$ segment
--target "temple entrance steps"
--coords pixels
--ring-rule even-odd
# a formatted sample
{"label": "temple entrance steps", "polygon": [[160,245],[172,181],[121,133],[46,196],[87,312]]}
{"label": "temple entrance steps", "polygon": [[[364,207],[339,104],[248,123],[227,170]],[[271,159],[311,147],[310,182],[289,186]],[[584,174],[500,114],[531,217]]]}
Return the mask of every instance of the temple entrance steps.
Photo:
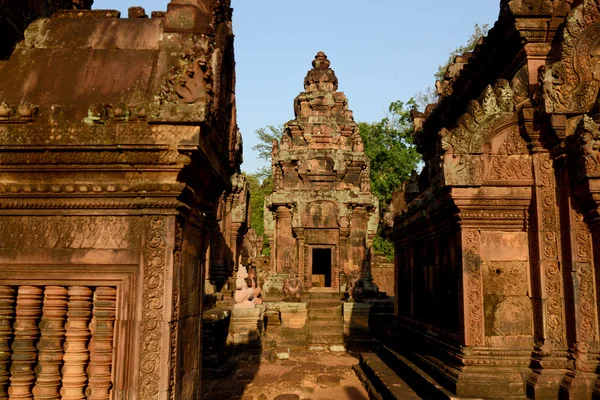
{"label": "temple entrance steps", "polygon": [[328,346],[337,345],[344,346],[344,338],[342,308],[342,301],[338,300],[322,299],[311,299],[307,301],[308,316],[307,314],[308,338],[311,346],[320,345],[324,345]]}
{"label": "temple entrance steps", "polygon": [[461,398],[454,395],[437,382],[428,374],[402,355],[381,344],[371,351],[361,352],[359,364],[352,367],[373,399],[395,399],[410,400],[415,399],[438,400],[460,400]]}

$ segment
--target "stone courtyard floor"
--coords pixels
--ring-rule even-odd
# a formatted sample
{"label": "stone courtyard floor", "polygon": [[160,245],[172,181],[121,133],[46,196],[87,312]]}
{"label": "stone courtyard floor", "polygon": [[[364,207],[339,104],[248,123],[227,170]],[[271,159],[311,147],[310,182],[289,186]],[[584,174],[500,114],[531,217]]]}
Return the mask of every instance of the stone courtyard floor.
{"label": "stone courtyard floor", "polygon": [[370,398],[352,369],[353,365],[358,364],[358,358],[348,353],[304,351],[291,352],[288,359],[282,360],[272,357],[263,356],[260,362],[249,359],[239,361],[228,378],[203,382],[203,399],[218,400],[240,399],[245,400],[366,400]]}

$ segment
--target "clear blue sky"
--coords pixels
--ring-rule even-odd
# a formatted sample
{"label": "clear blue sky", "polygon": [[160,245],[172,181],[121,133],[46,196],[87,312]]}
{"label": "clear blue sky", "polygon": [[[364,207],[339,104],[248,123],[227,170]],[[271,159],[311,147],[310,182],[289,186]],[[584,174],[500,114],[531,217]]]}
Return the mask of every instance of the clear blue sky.
{"label": "clear blue sky", "polygon": [[[345,92],[357,121],[373,122],[381,119],[390,102],[397,100],[405,101],[434,82],[433,76],[439,65],[444,63],[452,50],[466,43],[476,23],[493,25],[498,16],[500,0],[428,0],[416,2],[405,0],[257,0],[232,0],[237,82],[236,86],[238,122],[244,141],[244,172],[254,172],[264,164],[250,148],[257,143],[254,131],[267,125],[281,125],[293,118],[293,99],[303,88],[303,79],[317,51],[325,51],[339,80],[339,90]],[[165,10],[168,0],[96,0],[93,9],[119,9],[126,18],[128,7],[138,5],[145,8],[147,12]]]}

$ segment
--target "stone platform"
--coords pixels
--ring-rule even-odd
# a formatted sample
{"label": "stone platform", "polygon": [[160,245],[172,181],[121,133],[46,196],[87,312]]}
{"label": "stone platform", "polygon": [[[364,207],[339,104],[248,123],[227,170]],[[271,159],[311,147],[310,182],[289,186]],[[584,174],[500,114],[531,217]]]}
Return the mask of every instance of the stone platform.
{"label": "stone platform", "polygon": [[351,368],[359,362],[356,357],[346,353],[337,353],[326,351],[319,352],[311,351],[293,351],[288,359],[281,360],[276,358],[270,360],[266,353],[260,360],[250,359],[246,360],[242,359],[229,375],[219,380],[204,380],[202,398],[207,399],[281,400],[285,399],[296,400],[304,399],[323,400],[369,400],[368,394]]}

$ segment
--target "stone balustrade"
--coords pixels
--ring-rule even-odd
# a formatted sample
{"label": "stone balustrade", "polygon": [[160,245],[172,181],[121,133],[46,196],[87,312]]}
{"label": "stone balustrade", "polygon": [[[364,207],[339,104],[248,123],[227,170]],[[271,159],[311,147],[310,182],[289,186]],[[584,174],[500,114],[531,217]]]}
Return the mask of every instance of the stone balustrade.
{"label": "stone balustrade", "polygon": [[113,341],[116,311],[116,287],[56,286],[0,286],[0,399],[109,399],[112,386],[111,371],[113,360]]}

